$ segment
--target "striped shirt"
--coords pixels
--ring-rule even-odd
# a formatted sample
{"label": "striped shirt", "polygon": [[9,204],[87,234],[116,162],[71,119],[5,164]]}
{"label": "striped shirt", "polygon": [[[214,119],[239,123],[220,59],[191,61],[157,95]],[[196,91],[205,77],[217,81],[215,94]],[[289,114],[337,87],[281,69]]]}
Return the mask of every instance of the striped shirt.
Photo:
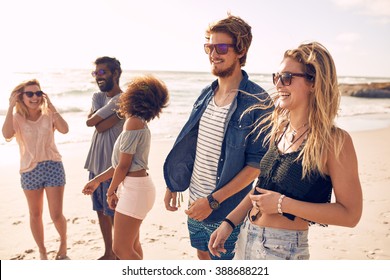
{"label": "striped shirt", "polygon": [[221,152],[221,149],[224,136],[224,131],[226,119],[231,103],[223,107],[218,107],[215,103],[214,98],[212,98],[207,107],[200,120],[197,142],[195,161],[189,189],[189,202],[191,203],[200,198],[205,197],[211,193],[216,187],[216,178],[218,165]]}

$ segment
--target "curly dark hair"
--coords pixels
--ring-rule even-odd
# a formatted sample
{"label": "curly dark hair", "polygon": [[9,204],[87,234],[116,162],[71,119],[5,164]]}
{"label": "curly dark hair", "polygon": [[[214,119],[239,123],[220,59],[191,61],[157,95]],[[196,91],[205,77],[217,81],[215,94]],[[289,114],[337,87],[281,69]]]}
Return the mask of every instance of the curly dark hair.
{"label": "curly dark hair", "polygon": [[135,77],[129,84],[125,92],[121,94],[119,101],[119,108],[118,113],[123,116],[129,115],[132,116],[138,116],[148,122],[154,118],[159,116],[163,108],[167,107],[169,99],[169,94],[166,85],[160,80],[151,75]]}

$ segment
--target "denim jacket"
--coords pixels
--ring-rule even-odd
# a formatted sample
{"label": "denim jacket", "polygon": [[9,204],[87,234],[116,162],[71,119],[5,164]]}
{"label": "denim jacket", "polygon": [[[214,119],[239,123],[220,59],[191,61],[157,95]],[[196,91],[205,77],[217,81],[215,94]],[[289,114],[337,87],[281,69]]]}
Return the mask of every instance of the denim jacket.
{"label": "denim jacket", "polygon": [[[252,131],[254,122],[271,110],[253,110],[249,113],[245,114],[240,121],[242,113],[249,107],[259,101],[250,94],[256,94],[259,98],[264,99],[269,96],[260,86],[249,80],[247,73],[242,70],[243,78],[239,86],[240,90],[233,101],[227,116],[224,136],[217,171],[216,186],[214,192],[223,187],[231,180],[247,165],[258,168],[260,161],[268,149],[263,145],[264,133],[259,139],[254,141],[257,133],[249,134]],[[198,131],[200,119],[211,99],[218,84],[218,79],[210,85],[204,88],[194,105],[191,113],[187,122],[182,129],[164,163],[164,176],[168,189],[173,192],[183,192],[189,187],[195,159]],[[252,182],[239,192],[222,202],[219,208],[213,211],[204,221],[209,223],[221,221],[236,207],[252,188]]]}

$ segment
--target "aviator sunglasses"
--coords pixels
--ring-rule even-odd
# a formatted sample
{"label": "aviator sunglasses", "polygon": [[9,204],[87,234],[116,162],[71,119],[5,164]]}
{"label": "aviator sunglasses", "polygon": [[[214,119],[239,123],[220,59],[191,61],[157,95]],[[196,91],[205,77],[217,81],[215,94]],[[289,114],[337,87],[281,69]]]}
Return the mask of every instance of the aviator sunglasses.
{"label": "aviator sunglasses", "polygon": [[43,95],[43,91],[37,91],[35,92],[31,91],[27,91],[22,93],[24,94],[29,98],[33,97],[34,93],[37,97],[41,97]]}
{"label": "aviator sunglasses", "polygon": [[206,53],[207,54],[208,54],[212,53],[215,48],[216,53],[221,55],[223,54],[227,54],[229,46],[230,47],[234,47],[234,45],[232,44],[204,44],[204,49]]}
{"label": "aviator sunglasses", "polygon": [[292,79],[294,76],[299,77],[303,77],[307,79],[309,81],[314,81],[314,77],[308,74],[304,73],[297,73],[286,72],[282,73],[274,73],[272,74],[273,84],[276,85],[277,85],[278,81],[280,80],[283,86],[287,86],[291,85]]}
{"label": "aviator sunglasses", "polygon": [[100,69],[96,71],[92,71],[91,74],[93,77],[105,75],[107,72],[107,71],[103,69]]}

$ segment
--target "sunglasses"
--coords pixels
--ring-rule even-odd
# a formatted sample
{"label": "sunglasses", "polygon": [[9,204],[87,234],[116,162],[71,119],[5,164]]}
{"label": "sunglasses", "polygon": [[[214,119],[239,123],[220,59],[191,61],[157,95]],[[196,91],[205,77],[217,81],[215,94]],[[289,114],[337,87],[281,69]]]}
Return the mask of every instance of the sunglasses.
{"label": "sunglasses", "polygon": [[100,69],[96,71],[92,71],[91,74],[93,77],[105,75],[107,72],[107,71],[103,69]]}
{"label": "sunglasses", "polygon": [[292,79],[294,76],[297,77],[303,77],[307,79],[309,81],[314,81],[314,77],[308,74],[304,73],[295,73],[286,72],[282,73],[274,73],[272,74],[273,84],[276,85],[277,85],[278,81],[280,80],[283,86],[287,86],[291,85]]}
{"label": "sunglasses", "polygon": [[207,54],[208,54],[212,53],[215,48],[216,53],[221,55],[223,54],[227,54],[229,47],[234,47],[234,45],[232,44],[204,44],[204,49],[206,53]]}
{"label": "sunglasses", "polygon": [[28,98],[32,98],[34,95],[34,93],[37,97],[41,97],[43,95],[43,91],[38,91],[34,92],[30,91],[27,91],[22,93],[25,94]]}

